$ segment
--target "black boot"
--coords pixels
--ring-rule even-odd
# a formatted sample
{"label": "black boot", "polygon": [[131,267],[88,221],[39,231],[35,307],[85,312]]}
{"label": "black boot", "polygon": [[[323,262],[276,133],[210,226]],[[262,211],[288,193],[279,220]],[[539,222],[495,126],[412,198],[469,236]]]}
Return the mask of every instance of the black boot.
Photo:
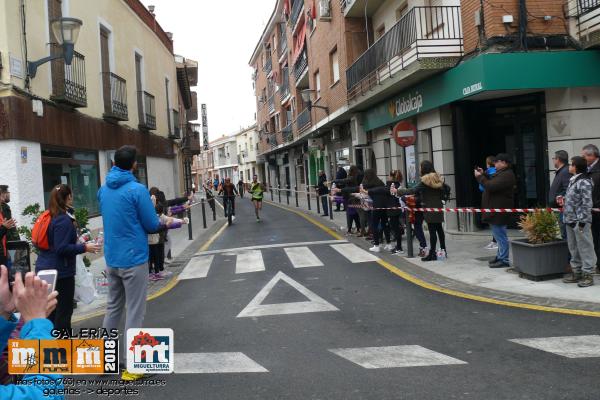
{"label": "black boot", "polygon": [[425,262],[430,261],[437,261],[437,258],[436,251],[432,249],[431,248],[427,257],[421,258],[421,261]]}

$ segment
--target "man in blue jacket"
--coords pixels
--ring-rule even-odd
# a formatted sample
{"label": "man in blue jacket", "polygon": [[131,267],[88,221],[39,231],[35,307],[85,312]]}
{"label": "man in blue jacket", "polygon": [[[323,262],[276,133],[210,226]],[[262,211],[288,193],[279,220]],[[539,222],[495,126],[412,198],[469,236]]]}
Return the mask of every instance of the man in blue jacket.
{"label": "man in blue jacket", "polygon": [[[52,339],[51,332],[53,325],[46,317],[56,306],[57,291],[48,296],[48,284],[37,277],[31,272],[27,273],[23,281],[21,274],[17,272],[12,294],[9,289],[7,269],[3,264],[0,268],[0,352],[6,348],[9,336],[17,325],[17,320],[12,313],[15,309],[20,312],[25,323],[20,333],[20,338],[29,340]],[[23,380],[28,382],[21,385],[0,385],[0,399],[13,400],[61,400],[65,398],[62,394],[63,388],[61,381],[62,375],[25,375]]]}
{"label": "man in blue jacket", "polygon": [[[132,172],[136,166],[137,149],[132,146],[123,146],[116,151],[114,158],[114,165],[107,175],[105,184],[98,190],[98,199],[103,220],[104,238],[104,253],[107,266],[108,286],[107,306],[103,326],[107,329],[117,329],[126,307],[125,332],[130,328],[142,328],[146,307],[149,249],[147,235],[158,231],[161,226],[147,188],[138,183]],[[142,378],[142,376],[124,371],[121,379],[130,381]]]}

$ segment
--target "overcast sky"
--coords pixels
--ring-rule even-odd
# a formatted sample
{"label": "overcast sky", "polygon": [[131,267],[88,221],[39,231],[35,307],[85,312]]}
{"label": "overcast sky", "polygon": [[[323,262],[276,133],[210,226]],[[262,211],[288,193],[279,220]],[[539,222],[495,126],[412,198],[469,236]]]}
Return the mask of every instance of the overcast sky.
{"label": "overcast sky", "polygon": [[211,140],[226,134],[231,134],[254,123],[254,117],[256,106],[251,79],[252,69],[248,66],[248,62],[275,5],[275,0],[236,0],[224,1],[202,0],[141,0],[145,6],[154,5],[157,20],[164,30],[173,32],[175,53],[199,62],[198,85],[195,89],[198,94],[198,104],[207,103],[209,135]]}

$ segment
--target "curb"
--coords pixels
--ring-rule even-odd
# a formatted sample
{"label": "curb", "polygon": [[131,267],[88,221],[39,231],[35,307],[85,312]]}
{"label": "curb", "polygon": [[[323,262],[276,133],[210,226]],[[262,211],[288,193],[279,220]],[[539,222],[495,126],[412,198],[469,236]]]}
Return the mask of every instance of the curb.
{"label": "curb", "polygon": [[[380,254],[378,264],[400,278],[426,289],[452,296],[475,301],[516,308],[598,318],[600,317],[600,304],[585,302],[580,302],[551,298],[546,298],[524,295],[484,288],[454,280],[422,268],[405,260],[404,258],[385,254]],[[331,224],[315,220],[309,211],[272,202],[266,200],[268,204],[299,215],[337,239],[345,238],[331,228]],[[351,237],[344,237],[350,242],[362,248],[366,248],[364,242]]]}

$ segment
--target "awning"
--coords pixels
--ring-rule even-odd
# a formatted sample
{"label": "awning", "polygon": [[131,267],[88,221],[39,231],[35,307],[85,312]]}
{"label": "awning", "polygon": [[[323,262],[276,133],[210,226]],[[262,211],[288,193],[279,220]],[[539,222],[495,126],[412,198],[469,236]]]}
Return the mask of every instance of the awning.
{"label": "awning", "polygon": [[464,62],[458,66],[399,93],[364,112],[364,127],[366,131],[393,124],[399,121],[429,110],[488,91],[509,90],[531,90],[553,88],[600,86],[600,51],[563,51],[559,52],[533,52],[485,54]]}

